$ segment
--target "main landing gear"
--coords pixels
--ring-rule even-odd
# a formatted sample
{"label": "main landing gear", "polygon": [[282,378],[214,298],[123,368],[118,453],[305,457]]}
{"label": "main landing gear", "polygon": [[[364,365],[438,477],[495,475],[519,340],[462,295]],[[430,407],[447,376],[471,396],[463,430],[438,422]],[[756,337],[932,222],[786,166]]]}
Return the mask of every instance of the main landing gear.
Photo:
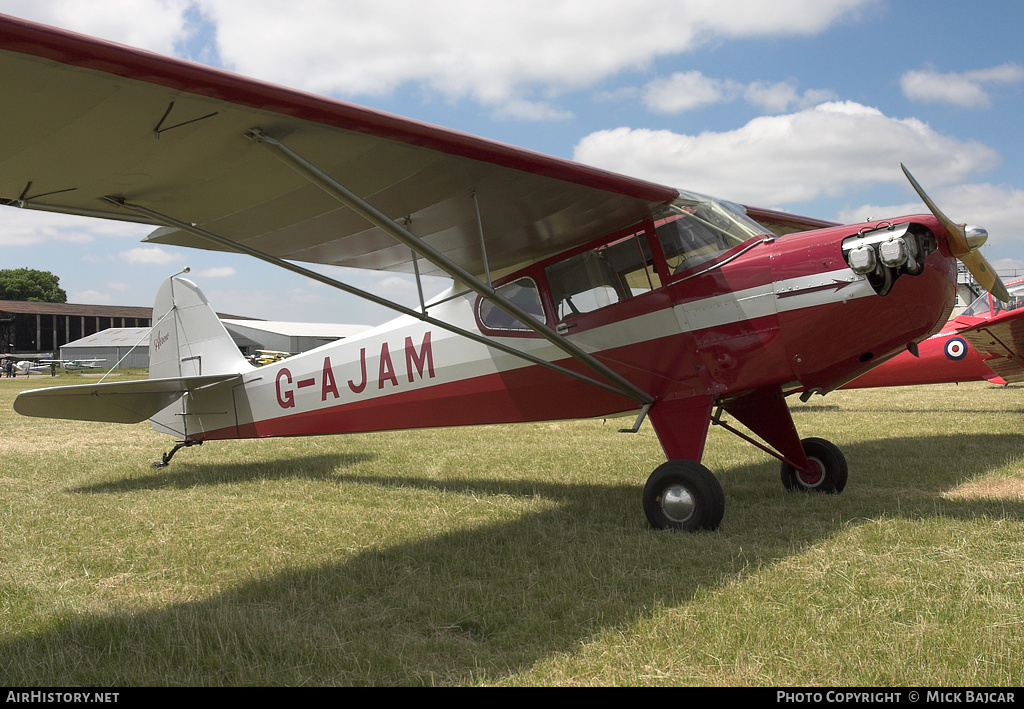
{"label": "main landing gear", "polygon": [[[724,492],[718,480],[710,470],[698,462],[681,459],[668,461],[655,469],[646,482],[643,493],[643,508],[649,522],[654,529],[692,531],[712,531],[718,527],[724,515]],[[783,459],[781,466],[781,476],[784,487],[791,491],[816,492],[827,494],[838,494],[844,489],[848,476],[847,462],[840,449],[829,441],[819,438],[807,438],[800,441],[810,464],[808,469],[802,471]]]}
{"label": "main landing gear", "polygon": [[668,461],[657,468],[648,479],[643,492],[643,508],[651,526],[657,529],[670,529],[688,531],[711,531],[718,527],[724,514],[724,492],[717,478],[704,466],[698,462],[683,459]]}

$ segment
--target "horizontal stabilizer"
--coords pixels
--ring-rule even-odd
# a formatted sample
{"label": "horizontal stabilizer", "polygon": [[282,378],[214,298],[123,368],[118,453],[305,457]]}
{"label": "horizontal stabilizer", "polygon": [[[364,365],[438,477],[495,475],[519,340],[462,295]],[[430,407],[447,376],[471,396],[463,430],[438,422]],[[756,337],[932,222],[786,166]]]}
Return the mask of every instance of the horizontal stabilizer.
{"label": "horizontal stabilizer", "polygon": [[15,398],[14,409],[21,415],[50,418],[121,423],[137,423],[147,420],[176,401],[184,394],[235,379],[240,383],[242,378],[239,374],[213,375],[145,380],[45,388],[23,392]]}

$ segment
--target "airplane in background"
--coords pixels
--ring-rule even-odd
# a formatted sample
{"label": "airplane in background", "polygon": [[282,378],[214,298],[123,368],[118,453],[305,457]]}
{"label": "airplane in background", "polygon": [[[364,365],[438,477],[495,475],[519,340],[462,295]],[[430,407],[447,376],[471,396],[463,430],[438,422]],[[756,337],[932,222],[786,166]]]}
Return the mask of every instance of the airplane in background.
{"label": "airplane in background", "polygon": [[[701,462],[710,425],[717,424],[779,460],[786,489],[838,494],[848,482],[848,463],[837,446],[818,437],[800,439],[786,397],[828,393],[934,333],[949,317],[956,297],[956,258],[991,292],[1004,299],[1006,289],[978,251],[985,230],[950,222],[904,167],[904,172],[931,212],[846,226],[732,204],[201,66],[0,15],[0,67],[6,80],[0,116],[0,204],[138,222],[159,226],[145,241],[243,253],[395,310],[399,318],[372,330],[256,369],[243,358],[197,285],[175,274],[158,288],[151,339],[149,380],[41,389],[20,393],[13,406],[23,415],[129,423],[145,421],[178,440],[157,465],[166,465],[180,449],[222,439],[313,435],[637,414],[630,434],[649,418],[667,459],[646,479],[642,508],[656,529],[710,530],[720,526],[726,501],[719,480]],[[452,278],[448,292],[410,308],[303,267],[299,262],[369,268]]]}
{"label": "airplane in background", "polygon": [[32,374],[53,374],[53,369],[49,363],[44,364],[38,360],[18,360],[13,363],[14,374],[22,376],[28,376]]}
{"label": "airplane in background", "polygon": [[940,332],[919,343],[916,352],[907,351],[899,354],[845,385],[844,389],[981,381],[1004,385],[1024,381],[1024,306],[1024,281],[1015,281],[1007,284],[1008,298],[1003,300],[985,292],[958,315],[947,322]]}
{"label": "airplane in background", "polygon": [[57,367],[69,372],[101,368],[101,363],[105,362],[105,359],[88,359],[70,360],[41,358],[43,359],[27,359],[16,361],[13,366],[17,374],[24,376],[32,374],[46,374],[55,375]]}
{"label": "airplane in background", "polygon": [[257,354],[253,355],[248,358],[251,363],[257,366],[263,366],[272,363],[277,362],[294,355],[295,353],[281,351],[267,350],[257,350]]}
{"label": "airplane in background", "polygon": [[92,359],[76,359],[68,360],[64,359],[56,360],[51,360],[56,364],[66,371],[70,372],[94,369],[103,369],[102,364],[106,363],[106,359],[100,358],[94,358]]}

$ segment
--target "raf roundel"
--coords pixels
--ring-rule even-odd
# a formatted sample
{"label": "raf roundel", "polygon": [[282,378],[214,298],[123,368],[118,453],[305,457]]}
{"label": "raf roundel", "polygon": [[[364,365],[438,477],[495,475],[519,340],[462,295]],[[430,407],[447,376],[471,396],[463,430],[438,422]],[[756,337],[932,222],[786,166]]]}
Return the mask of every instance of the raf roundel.
{"label": "raf roundel", "polygon": [[950,339],[946,344],[944,350],[948,359],[955,361],[960,361],[968,354],[968,346],[965,340],[958,337]]}

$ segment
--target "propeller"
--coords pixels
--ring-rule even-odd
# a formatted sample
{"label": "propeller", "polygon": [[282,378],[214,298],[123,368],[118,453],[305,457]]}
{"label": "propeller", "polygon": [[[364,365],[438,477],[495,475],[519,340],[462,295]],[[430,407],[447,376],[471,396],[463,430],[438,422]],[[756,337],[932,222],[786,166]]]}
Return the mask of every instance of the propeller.
{"label": "propeller", "polygon": [[1005,302],[1009,301],[1010,297],[1004,285],[992,267],[978,249],[984,244],[988,236],[987,231],[979,227],[954,223],[937,207],[905,166],[901,162],[901,168],[917,193],[943,227],[947,233],[947,243],[952,254],[962,262],[978,282],[995,297]]}

